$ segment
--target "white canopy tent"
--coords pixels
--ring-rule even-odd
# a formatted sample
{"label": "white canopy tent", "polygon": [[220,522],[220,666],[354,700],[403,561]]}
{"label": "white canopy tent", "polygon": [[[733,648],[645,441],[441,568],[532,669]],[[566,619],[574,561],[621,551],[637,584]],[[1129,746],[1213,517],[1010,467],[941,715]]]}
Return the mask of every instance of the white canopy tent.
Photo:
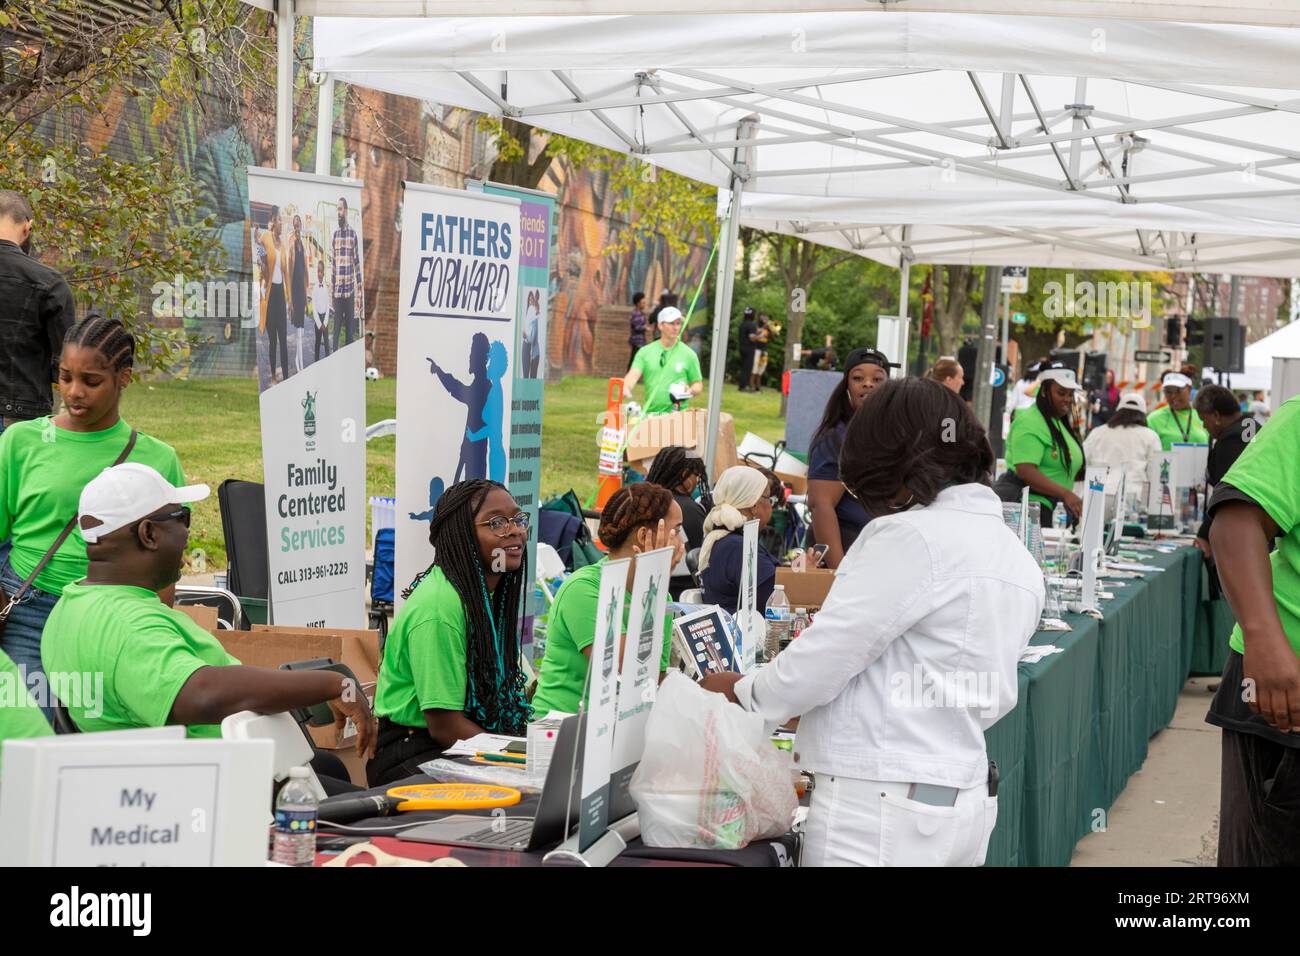
{"label": "white canopy tent", "polygon": [[[1216,268],[1222,271],[1293,273],[1300,197],[1300,92],[1300,50],[1300,3],[1078,3],[951,2],[845,10],[845,4],[697,2],[688,16],[560,16],[544,14],[648,11],[647,3],[350,2],[298,0],[297,13],[317,12],[315,68],[331,78],[500,115],[623,151],[692,178],[731,189],[742,211],[753,196],[785,197],[784,222],[831,224],[848,246],[867,253],[880,229],[899,224],[897,255],[888,261],[905,269],[913,259],[1141,268]],[[721,247],[714,342],[726,343],[736,230],[743,214],[729,216]],[[725,348],[714,347],[709,409],[716,421]],[[829,215],[816,202],[859,204],[851,216]],[[655,14],[683,7],[659,0]]]}

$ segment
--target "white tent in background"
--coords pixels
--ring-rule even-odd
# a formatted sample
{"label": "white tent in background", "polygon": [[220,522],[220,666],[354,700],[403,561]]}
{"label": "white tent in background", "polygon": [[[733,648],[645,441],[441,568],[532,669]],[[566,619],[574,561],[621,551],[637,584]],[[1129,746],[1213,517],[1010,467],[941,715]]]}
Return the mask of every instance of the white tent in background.
{"label": "white tent in background", "polygon": [[[847,0],[654,0],[280,0],[277,16],[314,15],[315,69],[327,77],[321,104],[333,79],[512,118],[620,151],[732,192],[738,211],[748,193],[793,197],[782,220],[868,230],[844,242],[874,253],[873,230],[899,228],[896,264],[905,290],[908,266],[944,249],[969,261],[1040,262],[1063,266],[1210,267],[1232,271],[1273,270],[1295,261],[1293,225],[1300,222],[1300,95],[1300,80],[1300,0],[1147,0],[919,0],[904,7]],[[717,420],[740,213],[728,216],[719,257],[709,411]],[[893,200],[902,216],[843,219],[816,215],[816,200],[869,200]],[[278,152],[288,156],[290,31],[281,29]]]}

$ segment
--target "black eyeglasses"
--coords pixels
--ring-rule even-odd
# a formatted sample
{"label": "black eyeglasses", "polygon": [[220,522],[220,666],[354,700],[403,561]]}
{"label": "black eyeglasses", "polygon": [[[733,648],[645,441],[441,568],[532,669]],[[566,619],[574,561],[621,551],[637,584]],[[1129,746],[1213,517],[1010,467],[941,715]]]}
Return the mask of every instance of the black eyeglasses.
{"label": "black eyeglasses", "polygon": [[520,512],[511,519],[501,515],[497,515],[485,522],[478,522],[477,524],[490,528],[497,537],[504,537],[509,533],[512,525],[525,533],[530,529],[530,516],[526,513]]}
{"label": "black eyeglasses", "polygon": [[191,519],[191,510],[187,507],[181,506],[177,510],[160,514],[151,514],[140,520],[147,520],[158,523],[174,520],[180,520],[187,529],[190,527]]}

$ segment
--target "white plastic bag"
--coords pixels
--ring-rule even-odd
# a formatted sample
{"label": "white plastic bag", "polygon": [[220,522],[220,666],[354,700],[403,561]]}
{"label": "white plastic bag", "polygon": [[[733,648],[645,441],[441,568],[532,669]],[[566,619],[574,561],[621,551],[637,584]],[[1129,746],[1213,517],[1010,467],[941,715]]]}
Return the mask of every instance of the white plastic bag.
{"label": "white plastic bag", "polygon": [[645,751],[630,784],[630,793],[637,807],[643,844],[656,847],[742,848],[754,840],[777,837],[790,830],[797,805],[792,757],[771,744],[761,718],[727,701],[722,695],[705,691],[679,672],[669,672],[659,689],[647,723]]}

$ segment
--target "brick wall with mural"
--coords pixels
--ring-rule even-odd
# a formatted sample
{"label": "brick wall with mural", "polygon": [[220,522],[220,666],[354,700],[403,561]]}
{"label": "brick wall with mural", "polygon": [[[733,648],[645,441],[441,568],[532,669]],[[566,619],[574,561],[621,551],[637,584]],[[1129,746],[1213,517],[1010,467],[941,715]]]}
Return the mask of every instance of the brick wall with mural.
{"label": "brick wall with mural", "polygon": [[[362,179],[366,330],[373,332],[373,361],[386,376],[396,368],[396,322],[403,181],[407,180],[460,189],[467,178],[488,178],[494,156],[488,136],[478,129],[478,114],[339,83],[336,92],[331,174]],[[569,374],[608,374],[626,359],[625,333],[622,358],[614,362],[611,350],[598,347],[601,309],[628,304],[634,291],[645,291],[652,301],[662,288],[693,289],[704,269],[709,249],[696,247],[685,257],[672,255],[659,236],[624,254],[605,251],[628,224],[613,213],[616,198],[605,174],[555,160],[539,186],[559,199],[559,234],[551,276],[547,377],[553,379]],[[123,94],[114,101],[109,123],[62,130],[60,136],[74,135],[93,148],[109,149],[126,159],[168,151],[184,165],[202,198],[202,213],[216,218],[214,238],[225,250],[225,275],[180,278],[251,283],[247,214],[247,165],[274,165],[274,119],[252,108],[254,97],[246,95],[239,116],[218,108],[175,117],[162,126],[154,125],[135,100]],[[142,278],[140,319],[168,326],[183,326],[203,339],[175,371],[179,375],[240,377],[254,374],[256,325],[222,300],[181,317],[159,308],[150,287],[157,282],[172,284],[175,276]],[[300,82],[292,168],[315,171],[315,89]],[[620,333],[606,330],[603,337],[611,341]],[[621,320],[612,312],[605,322]]]}

